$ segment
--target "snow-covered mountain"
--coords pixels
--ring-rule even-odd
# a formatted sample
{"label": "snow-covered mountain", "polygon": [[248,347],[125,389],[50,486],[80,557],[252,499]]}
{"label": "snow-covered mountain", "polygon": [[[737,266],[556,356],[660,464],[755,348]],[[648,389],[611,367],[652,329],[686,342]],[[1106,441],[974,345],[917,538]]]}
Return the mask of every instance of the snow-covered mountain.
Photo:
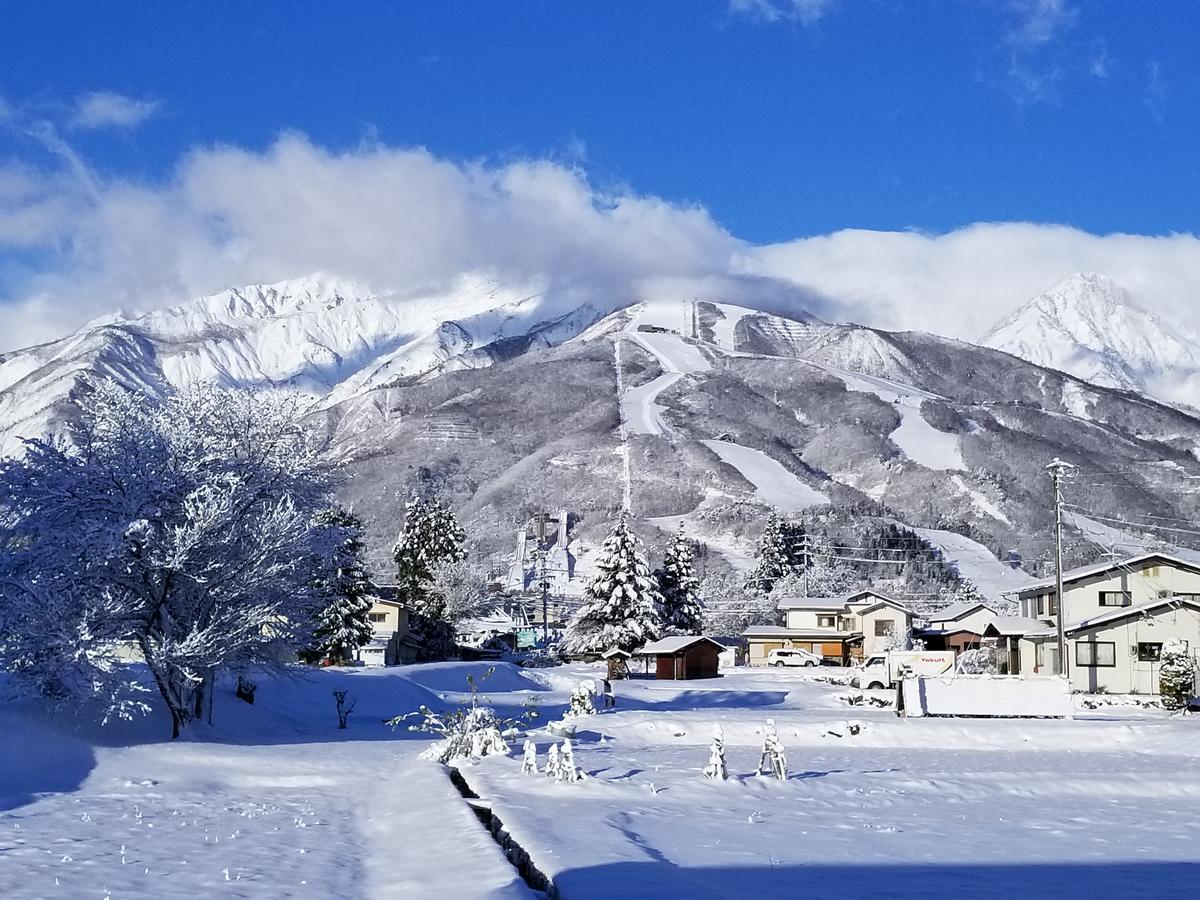
{"label": "snow-covered mountain", "polygon": [[983,339],[982,344],[1070,374],[1097,385],[1139,391],[1174,402],[1196,403],[1200,386],[1200,338],[1138,307],[1122,287],[1105,275],[1080,273],[1070,276],[999,322]]}
{"label": "snow-covered mountain", "polygon": [[228,387],[292,386],[323,402],[340,402],[359,392],[458,369],[484,366],[532,347],[553,345],[574,336],[602,314],[587,304],[576,305],[568,298],[549,297],[536,286],[501,285],[482,277],[464,276],[447,291],[379,293],[352,282],[324,274],[277,283],[237,288],[138,316],[115,315],[96,320],[67,338],[0,356],[0,453],[14,452],[21,438],[56,430],[71,415],[72,401],[89,377],[102,376],[153,394],[202,380]]}

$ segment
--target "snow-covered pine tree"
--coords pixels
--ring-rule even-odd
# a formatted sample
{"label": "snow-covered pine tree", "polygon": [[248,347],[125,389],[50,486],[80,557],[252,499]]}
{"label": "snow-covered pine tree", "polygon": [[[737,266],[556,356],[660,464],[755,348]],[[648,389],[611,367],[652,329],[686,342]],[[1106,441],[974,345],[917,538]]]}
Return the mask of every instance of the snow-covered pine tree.
{"label": "snow-covered pine tree", "polygon": [[1165,709],[1176,710],[1183,709],[1196,693],[1196,664],[1185,643],[1179,639],[1172,639],[1165,642],[1160,653],[1159,688],[1162,704]]}
{"label": "snow-covered pine tree", "polygon": [[331,558],[322,562],[323,571],[317,580],[316,589],[324,602],[316,617],[314,636],[322,656],[344,663],[353,660],[359,648],[371,640],[374,632],[368,616],[374,600],[373,589],[365,570],[363,559],[364,547],[362,537],[364,525],[361,519],[343,508],[335,506],[318,514],[314,520],[315,527],[329,529],[337,538]]}
{"label": "snow-covered pine tree", "polygon": [[394,549],[400,597],[410,611],[410,626],[414,635],[421,643],[423,657],[432,660],[444,659],[454,649],[454,630],[448,618],[445,596],[433,589],[437,567],[460,562],[467,556],[462,546],[466,536],[447,504],[436,498],[429,500],[413,496],[406,505],[405,524]]}
{"label": "snow-covered pine tree", "polygon": [[583,591],[583,604],[567,626],[562,648],[569,653],[602,653],[613,647],[631,651],[659,636],[658,612],[661,599],[641,544],[630,523],[628,512],[623,511],[600,550],[596,575]]}
{"label": "snow-covered pine tree", "polygon": [[788,573],[787,557],[781,524],[776,514],[771,511],[759,541],[755,566],[747,580],[748,586],[763,593],[770,593],[776,581]]}
{"label": "snow-covered pine tree", "polygon": [[658,614],[661,635],[698,634],[701,629],[702,608],[700,602],[700,581],[695,575],[693,566],[694,544],[685,536],[682,523],[666,552],[662,566],[654,574],[662,598]]}
{"label": "snow-covered pine tree", "polygon": [[603,544],[597,563],[598,573],[585,589],[582,605],[568,626],[562,644],[568,653],[597,654],[614,647],[631,652],[659,636],[657,613],[661,600],[657,586],[652,576],[640,543],[633,531],[627,513],[623,512]]}

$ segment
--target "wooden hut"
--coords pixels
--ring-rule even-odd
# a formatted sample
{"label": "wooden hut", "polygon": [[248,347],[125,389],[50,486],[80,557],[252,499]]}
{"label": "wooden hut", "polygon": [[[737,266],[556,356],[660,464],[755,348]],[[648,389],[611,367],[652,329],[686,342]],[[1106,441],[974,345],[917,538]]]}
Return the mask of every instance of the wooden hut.
{"label": "wooden hut", "polygon": [[627,651],[614,647],[601,654],[602,658],[607,661],[608,679],[613,680],[627,679],[629,675],[628,662],[633,655]]}
{"label": "wooden hut", "polygon": [[719,656],[725,647],[710,638],[699,636],[674,636],[658,640],[642,647],[636,655],[648,658],[654,658],[656,678],[681,680],[719,677]]}

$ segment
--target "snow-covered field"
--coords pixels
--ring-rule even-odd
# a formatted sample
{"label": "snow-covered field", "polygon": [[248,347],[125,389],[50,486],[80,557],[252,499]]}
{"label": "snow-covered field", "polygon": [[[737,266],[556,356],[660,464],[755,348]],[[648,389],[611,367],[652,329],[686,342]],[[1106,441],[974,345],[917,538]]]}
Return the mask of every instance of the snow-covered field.
{"label": "snow-covered field", "polygon": [[[1124,704],[1064,720],[900,720],[888,710],[846,705],[847,688],[816,679],[840,672],[742,670],[712,681],[617,683],[618,711],[580,719],[575,757],[590,778],[574,786],[520,773],[519,752],[462,767],[468,782],[564,898],[680,896],[695,898],[814,893],[886,897],[1073,897],[1191,896],[1200,875],[1199,721]],[[264,681],[254,707],[222,694],[213,727],[171,744],[159,719],[103,729],[74,720],[46,719],[24,704],[0,703],[0,897],[517,897],[533,895],[436,764],[417,759],[428,738],[383,725],[383,719],[425,703],[440,707],[462,698],[466,673],[483,671],[479,664],[441,664],[387,670],[308,673],[304,679]],[[483,686],[495,705],[508,710],[535,696],[547,719],[560,716],[569,689],[599,669],[576,666],[525,672],[503,665]],[[766,717],[775,718],[791,767],[786,782],[754,777]],[[707,782],[700,775],[715,726],[726,734],[729,782]],[[360,699],[347,731],[338,732],[330,691],[346,686]],[[535,733],[543,764],[550,738]]]}

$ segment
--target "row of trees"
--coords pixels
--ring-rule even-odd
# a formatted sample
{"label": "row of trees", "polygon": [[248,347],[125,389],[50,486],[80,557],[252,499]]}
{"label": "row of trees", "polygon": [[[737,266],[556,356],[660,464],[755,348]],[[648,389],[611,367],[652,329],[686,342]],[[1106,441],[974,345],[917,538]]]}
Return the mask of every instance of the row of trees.
{"label": "row of trees", "polygon": [[652,572],[640,542],[633,530],[628,516],[624,511],[602,546],[597,563],[598,572],[585,589],[582,605],[567,627],[562,644],[563,649],[571,653],[601,653],[612,648],[633,651],[649,642],[670,634],[697,633],[701,627],[700,585],[694,571],[694,543],[688,540],[681,527],[668,547],[661,567]]}

